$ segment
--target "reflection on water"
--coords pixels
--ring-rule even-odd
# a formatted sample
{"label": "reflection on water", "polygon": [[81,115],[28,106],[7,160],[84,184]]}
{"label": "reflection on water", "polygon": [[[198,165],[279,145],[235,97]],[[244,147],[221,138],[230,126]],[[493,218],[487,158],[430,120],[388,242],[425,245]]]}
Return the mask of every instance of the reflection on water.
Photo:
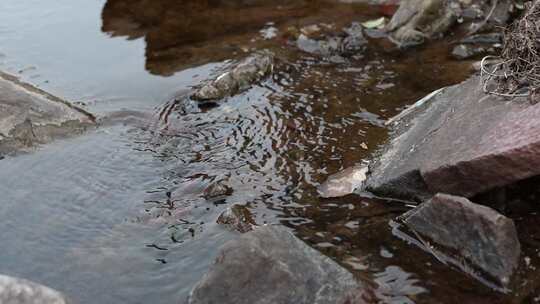
{"label": "reflection on water", "polygon": [[160,0],[151,1],[139,0],[132,1],[120,0],[108,0],[103,10],[103,31],[115,36],[126,36],[132,39],[144,36],[146,44],[146,66],[152,74],[169,75],[182,68],[210,61],[220,61],[229,58],[236,53],[243,53],[242,49],[250,47],[249,43],[253,36],[248,34],[256,33],[268,22],[281,22],[307,16],[319,11],[325,1],[317,0],[235,1],[217,0],[213,1],[187,0],[180,1]]}
{"label": "reflection on water", "polygon": [[[81,303],[180,303],[214,257],[219,246],[235,235],[214,224],[219,214],[233,203],[246,204],[259,224],[280,222],[292,228],[302,239],[349,268],[360,278],[372,283],[384,303],[430,303],[435,299],[448,299],[451,304],[473,298],[479,303],[496,303],[504,299],[472,279],[439,263],[423,252],[396,239],[390,231],[389,220],[409,209],[405,206],[356,196],[326,200],[317,197],[316,188],[328,175],[366,160],[388,137],[383,122],[407,104],[437,88],[458,82],[467,76],[466,64],[446,61],[447,41],[428,49],[399,54],[373,40],[365,53],[333,62],[297,51],[287,34],[288,28],[323,23],[336,29],[377,16],[376,10],[365,5],[338,4],[330,1],[196,0],[110,1],[30,1],[6,0],[6,9],[0,15],[8,21],[0,49],[7,56],[3,66],[12,71],[20,68],[19,59],[37,67],[20,73],[36,75],[34,82],[59,94],[85,101],[109,122],[98,131],[79,138],[55,143],[33,154],[0,161],[0,237],[5,248],[0,264],[0,271],[36,280],[65,291]],[[274,76],[214,108],[194,108],[186,114],[172,112],[166,121],[158,121],[158,109],[169,105],[165,97],[186,94],[192,85],[220,72],[224,60],[244,56],[250,49],[265,47],[273,51],[277,58]],[[223,201],[206,201],[201,193],[212,182],[227,177],[234,192]],[[259,31],[271,25],[277,35],[266,40]],[[53,36],[43,45],[34,45],[44,35]],[[130,125],[129,115],[137,117],[138,125]],[[69,37],[77,39],[61,45]],[[41,82],[44,74],[50,83]]]}

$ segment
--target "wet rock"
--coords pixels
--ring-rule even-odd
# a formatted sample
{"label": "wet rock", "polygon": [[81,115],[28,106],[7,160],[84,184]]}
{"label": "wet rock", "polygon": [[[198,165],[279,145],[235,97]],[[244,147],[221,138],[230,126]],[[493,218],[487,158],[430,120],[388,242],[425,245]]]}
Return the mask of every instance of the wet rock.
{"label": "wet rock", "polygon": [[368,292],[364,285],[357,282],[351,274],[329,258],[321,254],[298,239],[284,227],[269,226],[259,228],[225,244],[220,250],[219,254],[209,271],[195,287],[192,291],[189,300],[189,304],[217,303],[228,304],[260,304],[281,303],[314,304],[365,303]]}
{"label": "wet rock", "polygon": [[353,167],[348,168],[329,177],[318,189],[319,194],[324,198],[328,198],[341,197],[353,193],[356,189],[361,188],[366,179],[366,176],[369,170],[367,165],[358,165]]}
{"label": "wet rock", "polygon": [[204,198],[208,200],[221,197],[230,195],[233,193],[233,189],[228,185],[228,180],[226,180],[228,179],[222,180],[211,183],[204,191],[203,194]]}
{"label": "wet rock", "polygon": [[21,82],[17,78],[0,72],[0,155],[13,153],[17,151],[28,150],[36,145],[50,142],[55,139],[81,133],[89,127],[93,125],[95,120],[93,116],[60,99],[34,87]]}
{"label": "wet rock", "polygon": [[252,230],[256,224],[251,213],[247,207],[241,205],[235,204],[227,209],[221,214],[217,220],[217,223],[221,225],[227,226],[229,229],[237,231],[241,233],[245,233]]}
{"label": "wet rock", "polygon": [[[305,27],[300,30],[301,33],[296,40],[296,46],[301,50],[308,53],[324,57],[339,56],[352,56],[357,54],[364,50],[367,44],[367,40],[364,36],[361,24],[354,22],[350,27],[343,29],[343,32],[336,34],[320,34],[320,28],[316,26]],[[319,33],[318,35],[314,35],[314,33]]]}
{"label": "wet rock", "polygon": [[457,11],[449,6],[449,1],[439,0],[403,0],[399,8],[390,21],[386,28],[394,42],[400,46],[404,47],[423,43],[425,39],[432,38],[444,34],[457,20]]}
{"label": "wet rock", "polygon": [[381,195],[405,199],[424,200],[439,192],[468,197],[497,187],[504,186],[529,177],[540,175],[540,119],[540,105],[529,105],[525,97],[508,100],[492,95],[484,95],[479,77],[474,77],[461,84],[447,88],[433,97],[433,100],[404,117],[394,127],[393,138],[371,169],[372,174],[366,183],[368,189]]}
{"label": "wet rock", "polygon": [[471,58],[482,54],[487,54],[488,50],[480,46],[475,46],[464,44],[460,44],[456,46],[455,46],[452,51],[452,57],[457,58],[455,59],[463,60]]}
{"label": "wet rock", "polygon": [[488,207],[472,203],[466,198],[442,194],[438,194],[429,201],[410,211],[402,216],[403,222],[411,229],[448,249],[455,251],[475,266],[491,276],[504,286],[510,283],[511,278],[518,265],[520,254],[520,245],[513,221]]}
{"label": "wet rock", "polygon": [[343,41],[341,50],[341,54],[345,56],[352,56],[359,53],[365,49],[367,44],[367,40],[364,36],[362,26],[358,23],[353,23],[351,27],[344,29],[347,35]]}
{"label": "wet rock", "polygon": [[255,53],[247,58],[232,66],[230,70],[222,74],[215,79],[205,84],[194,92],[191,97],[195,100],[200,101],[213,101],[222,99],[242,92],[250,88],[250,86],[267,76],[271,73],[273,66],[273,55],[267,51],[261,51]]}
{"label": "wet rock", "polygon": [[319,40],[310,38],[304,34],[300,34],[296,42],[297,47],[301,50],[308,53],[323,56],[329,56],[334,55],[339,53],[343,41],[343,37],[331,37],[324,39]]}
{"label": "wet rock", "polygon": [[[509,18],[509,12],[511,5],[511,1],[507,0],[501,0],[496,2],[496,6],[493,10],[492,2],[474,0],[468,1],[446,0],[403,0],[399,8],[390,21],[386,28],[387,32],[390,33],[391,40],[399,46],[409,46],[423,43],[427,39],[431,39],[441,37],[454,26],[460,25],[462,29],[466,30],[471,34],[486,30],[492,30],[505,25]],[[489,15],[489,19],[486,18],[492,9],[493,13]]]}
{"label": "wet rock", "polygon": [[5,304],[65,304],[70,303],[66,298],[66,297],[57,291],[41,285],[31,282],[27,280],[10,277],[4,275],[0,275],[0,303]]}

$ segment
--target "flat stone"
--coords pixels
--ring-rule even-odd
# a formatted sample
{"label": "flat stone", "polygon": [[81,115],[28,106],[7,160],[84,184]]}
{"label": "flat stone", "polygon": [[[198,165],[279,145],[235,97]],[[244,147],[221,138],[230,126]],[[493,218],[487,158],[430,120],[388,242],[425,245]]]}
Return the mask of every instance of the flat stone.
{"label": "flat stone", "polygon": [[218,217],[217,222],[219,224],[227,227],[232,230],[237,231],[241,233],[245,233],[253,230],[256,224],[250,211],[247,207],[237,204],[235,204],[228,208]]}
{"label": "flat stone", "polygon": [[44,144],[56,139],[83,132],[88,127],[94,124],[94,117],[88,113],[64,101],[41,90],[21,82],[15,77],[0,72],[0,155],[13,153],[20,150],[27,150],[38,144]]}
{"label": "flat stone", "polygon": [[341,197],[353,193],[356,189],[361,188],[366,179],[366,174],[368,173],[369,169],[367,165],[358,165],[353,167],[348,168],[342,171],[330,176],[318,189],[319,194],[324,198],[330,198]]}
{"label": "flat stone", "polygon": [[447,248],[454,250],[477,268],[494,277],[503,287],[510,283],[511,278],[518,265],[520,254],[520,245],[513,221],[488,207],[472,203],[466,198],[442,194],[437,194],[429,201],[403,215],[402,219],[406,226],[420,234],[426,236],[434,242]]}
{"label": "flat stone", "polygon": [[371,168],[371,174],[366,184],[367,189],[379,195],[404,199],[422,201],[439,192],[468,197],[500,186],[504,186],[523,179],[540,174],[540,106],[531,106],[524,98],[508,100],[495,96],[483,94],[479,77],[474,77],[461,84],[447,88],[434,96],[431,100],[398,121],[394,126],[393,138]]}
{"label": "flat stone", "polygon": [[70,303],[65,296],[59,292],[49,288],[27,280],[15,278],[3,275],[0,275],[0,303],[5,304],[65,304]]}
{"label": "flat stone", "polygon": [[355,280],[353,275],[333,261],[305,244],[284,227],[272,226],[266,226],[259,228],[225,244],[221,249],[215,262],[207,273],[191,292],[189,303],[194,304],[212,303],[231,304],[275,304],[279,303],[314,304],[367,303],[366,299],[369,294],[364,286]]}
{"label": "flat stone", "polygon": [[214,101],[229,97],[242,92],[250,88],[254,84],[270,74],[273,68],[273,55],[267,51],[258,51],[235,64],[226,72],[214,79],[203,85],[194,92],[191,97],[195,100],[200,101]]}

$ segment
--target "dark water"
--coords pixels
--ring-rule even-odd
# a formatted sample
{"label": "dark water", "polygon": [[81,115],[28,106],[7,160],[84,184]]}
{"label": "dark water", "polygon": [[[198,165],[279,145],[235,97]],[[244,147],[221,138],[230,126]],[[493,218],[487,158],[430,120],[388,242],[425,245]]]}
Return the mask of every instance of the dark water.
{"label": "dark water", "polygon": [[[288,41],[289,28],[315,24],[330,24],[336,29],[380,16],[381,9],[363,4],[339,4],[320,1],[277,1],[69,0],[4,0],[0,5],[0,68],[55,94],[82,105],[102,117],[149,117],[151,121],[109,124],[82,137],[56,142],[34,153],[0,161],[0,240],[3,244],[0,272],[32,279],[66,292],[80,303],[181,303],[212,261],[220,245],[237,235],[214,224],[217,217],[231,203],[248,204],[259,224],[279,222],[293,228],[299,237],[355,272],[359,278],[372,283],[382,303],[507,303],[512,296],[499,294],[465,274],[444,265],[425,252],[394,237],[389,221],[410,208],[402,204],[351,196],[341,199],[321,200],[314,190],[328,175],[368,159],[388,137],[383,122],[414,101],[435,89],[464,80],[469,73],[469,63],[452,62],[447,57],[450,44],[443,40],[428,49],[400,52],[374,39],[364,53],[337,62],[300,52]],[[269,48],[278,55],[273,77],[216,107],[184,115],[172,114],[167,124],[156,128],[156,113],[172,97],[220,71],[226,60],[242,57],[252,49]],[[228,178],[235,192],[226,201],[208,202],[200,194],[211,181]],[[260,30],[277,28],[277,37],[266,40]],[[168,202],[167,192],[171,192],[172,207]]]}

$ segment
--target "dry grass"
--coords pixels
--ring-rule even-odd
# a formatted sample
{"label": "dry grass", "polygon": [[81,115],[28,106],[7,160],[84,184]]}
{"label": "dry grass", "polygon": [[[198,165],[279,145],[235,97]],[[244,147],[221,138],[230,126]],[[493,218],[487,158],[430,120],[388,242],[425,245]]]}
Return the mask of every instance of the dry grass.
{"label": "dry grass", "polygon": [[[512,97],[517,97],[528,96],[536,99],[536,93],[540,88],[540,0],[533,0],[535,1],[526,2],[524,15],[505,30],[503,51],[500,57],[500,63],[494,65],[489,69],[484,64],[488,58],[484,58],[482,66],[482,73],[484,77],[484,87],[486,92],[497,95]],[[497,83],[497,88],[493,90],[486,90],[487,86],[493,80]]]}

